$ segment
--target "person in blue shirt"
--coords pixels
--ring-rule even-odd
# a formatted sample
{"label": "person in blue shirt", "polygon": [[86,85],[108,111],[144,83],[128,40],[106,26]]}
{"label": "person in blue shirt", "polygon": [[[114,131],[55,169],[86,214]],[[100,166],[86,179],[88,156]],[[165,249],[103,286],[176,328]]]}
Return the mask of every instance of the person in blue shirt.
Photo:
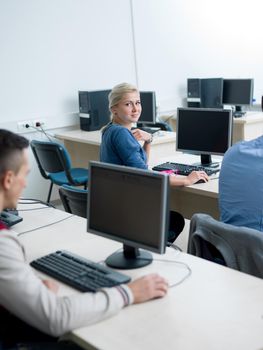
{"label": "person in blue shirt", "polygon": [[[111,122],[102,129],[102,140],[100,150],[100,161],[110,163],[134,167],[143,169],[147,169],[150,151],[150,145],[152,141],[152,135],[140,129],[132,129],[133,124],[138,122],[141,114],[142,108],[140,100],[140,94],[138,90],[135,86],[126,83],[122,83],[114,87],[109,95],[109,108],[111,112]],[[206,173],[202,171],[194,171],[186,177],[178,177],[173,174],[170,177],[170,184],[173,186],[187,186],[193,184],[201,179],[208,182],[208,177]],[[143,143],[142,147],[139,141]]]}
{"label": "person in blue shirt", "polygon": [[237,226],[243,226],[258,230],[263,232],[263,183],[262,179],[263,175],[263,135],[250,141],[243,141],[235,144],[225,153],[221,168],[219,180],[219,199],[220,217],[221,221]]}
{"label": "person in blue shirt", "polygon": [[[122,83],[114,87],[109,95],[109,108],[111,112],[111,122],[102,129],[102,140],[100,150],[100,161],[114,164],[127,166],[144,169],[148,169],[148,163],[150,151],[150,145],[152,141],[152,135],[142,130],[136,128],[132,129],[133,124],[138,122],[141,114],[142,108],[140,100],[140,94],[137,88],[132,85],[126,83]],[[202,171],[198,172],[194,171],[186,177],[178,177],[173,174],[169,176],[171,186],[185,186],[193,184],[201,179],[208,182],[208,177],[206,173]],[[183,216],[176,212],[170,211],[170,224],[168,241],[172,243],[184,228],[185,222]]]}

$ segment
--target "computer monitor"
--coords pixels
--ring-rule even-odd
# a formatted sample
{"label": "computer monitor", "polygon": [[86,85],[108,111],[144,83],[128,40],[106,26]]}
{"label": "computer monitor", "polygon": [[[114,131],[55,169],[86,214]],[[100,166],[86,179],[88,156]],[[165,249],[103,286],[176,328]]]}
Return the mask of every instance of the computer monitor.
{"label": "computer monitor", "polygon": [[156,122],[156,99],[155,92],[153,91],[140,91],[140,99],[142,108],[142,112],[139,120],[137,124],[139,126],[146,126],[150,124],[155,124]]}
{"label": "computer monitor", "polygon": [[253,94],[254,80],[252,79],[224,79],[223,90],[223,103],[227,105],[234,105],[235,107],[235,111],[238,113],[234,113],[234,116],[240,116],[245,113],[243,112],[242,111],[242,106],[249,105],[251,105],[253,100]]}
{"label": "computer monitor", "polygon": [[110,121],[110,114],[109,107],[108,96],[111,90],[99,90],[95,91],[78,91],[79,97],[80,126],[81,130],[90,131],[98,130],[105,125]]}
{"label": "computer monitor", "polygon": [[168,194],[169,186],[169,177],[164,174],[122,166],[98,162],[91,161],[89,168],[89,183],[88,198],[87,231],[123,243],[123,250],[117,252],[113,254],[106,259],[106,264],[112,267],[123,269],[131,269],[141,267],[150,264],[153,259],[150,252],[142,250],[141,248],[161,254],[165,253],[169,216],[169,198]]}
{"label": "computer monitor", "polygon": [[223,78],[209,78],[205,79],[201,79],[201,108],[222,108],[223,106],[222,100],[223,96]]}
{"label": "computer monitor", "polygon": [[178,108],[177,119],[176,150],[194,154],[200,154],[201,158],[201,165],[206,166],[213,166],[211,155],[223,155],[231,145],[232,139],[232,127],[233,119],[231,110],[215,109],[191,108]]}

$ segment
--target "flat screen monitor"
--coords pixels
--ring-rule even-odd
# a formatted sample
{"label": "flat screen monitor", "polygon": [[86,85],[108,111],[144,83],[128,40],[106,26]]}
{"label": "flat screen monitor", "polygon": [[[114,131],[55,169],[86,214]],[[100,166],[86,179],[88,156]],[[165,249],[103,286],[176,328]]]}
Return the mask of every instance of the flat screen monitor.
{"label": "flat screen monitor", "polygon": [[129,269],[141,267],[151,263],[152,257],[148,250],[161,254],[165,253],[169,216],[168,176],[155,172],[99,162],[91,161],[89,168],[89,185],[88,198],[87,231],[123,243],[123,250],[113,254],[106,259],[106,264],[112,267],[123,269]]}
{"label": "flat screen monitor", "polygon": [[201,79],[201,108],[222,108],[223,106],[222,100],[223,98],[223,78],[209,78],[205,79]]}
{"label": "flat screen monitor", "polygon": [[177,119],[176,149],[179,151],[201,155],[201,165],[206,166],[213,166],[211,155],[223,155],[231,145],[232,139],[232,127],[233,119],[231,110],[215,109],[191,108],[178,108]]}
{"label": "flat screen monitor", "polygon": [[109,107],[108,96],[111,90],[98,90],[96,91],[79,91],[79,101],[80,123],[80,128],[83,130],[90,131],[99,130],[110,121],[110,114]]}
{"label": "flat screen monitor", "polygon": [[140,91],[140,99],[142,108],[142,112],[138,123],[138,126],[144,126],[145,124],[149,125],[150,124],[155,124],[156,122],[156,101],[155,92],[153,91]]}
{"label": "flat screen monitor", "polygon": [[235,107],[236,112],[242,112],[242,106],[248,105],[252,105],[253,95],[254,79],[224,79],[223,90],[223,103],[227,105],[234,105]]}

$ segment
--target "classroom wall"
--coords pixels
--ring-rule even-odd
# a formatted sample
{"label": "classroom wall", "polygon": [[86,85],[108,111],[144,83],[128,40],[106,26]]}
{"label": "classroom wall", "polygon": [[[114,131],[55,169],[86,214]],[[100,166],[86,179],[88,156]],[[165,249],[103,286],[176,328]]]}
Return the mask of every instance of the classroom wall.
{"label": "classroom wall", "polygon": [[[138,85],[141,90],[155,90],[160,113],[171,113],[186,102],[186,79],[196,77],[255,78],[255,100],[259,104],[263,91],[263,71],[261,67],[263,60],[263,51],[261,47],[261,0],[223,0],[219,2],[215,0],[54,0],[0,0],[0,126],[17,132],[17,121],[44,119],[48,130],[52,133],[57,128],[68,127],[78,124],[78,90],[108,89],[120,82],[127,81]],[[40,176],[37,168],[33,165],[25,195],[46,199],[48,184]],[[37,133],[24,134],[30,138],[40,137]]]}
{"label": "classroom wall", "polygon": [[227,78],[255,78],[255,93],[256,103],[260,103],[263,92],[263,75],[262,64],[263,60],[262,39],[262,0],[218,0],[133,0],[133,7],[136,50],[138,73],[138,84],[141,89],[151,89],[156,90],[158,101],[161,111],[172,110],[182,105],[186,96],[186,78],[222,77]]}
{"label": "classroom wall", "polygon": [[0,5],[0,40],[1,44],[0,67],[0,123],[37,118],[46,118],[48,128],[72,124],[72,114],[77,119],[75,114],[78,110],[78,90],[87,90],[110,88],[119,81],[126,80],[135,83],[135,73],[133,47],[130,45],[132,33],[131,28],[130,4],[128,0],[1,0]]}

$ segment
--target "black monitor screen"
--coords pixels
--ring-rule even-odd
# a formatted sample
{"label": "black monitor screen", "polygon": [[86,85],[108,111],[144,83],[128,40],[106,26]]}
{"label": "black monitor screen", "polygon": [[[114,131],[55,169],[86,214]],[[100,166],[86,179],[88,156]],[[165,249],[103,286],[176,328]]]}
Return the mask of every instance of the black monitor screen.
{"label": "black monitor screen", "polygon": [[204,108],[222,108],[223,106],[222,102],[223,92],[223,78],[208,78],[206,79],[201,79],[201,107]]}
{"label": "black monitor screen", "polygon": [[80,122],[80,126],[82,130],[90,131],[99,130],[103,126],[107,124],[110,120],[110,114],[109,107],[108,96],[111,90],[98,90],[96,91],[79,91],[79,100]]}
{"label": "black monitor screen", "polygon": [[253,79],[224,79],[223,92],[223,103],[226,104],[239,106],[252,104],[253,94]]}
{"label": "black monitor screen", "polygon": [[[203,165],[211,164],[211,155],[223,155],[231,145],[232,135],[232,111],[228,110],[218,109],[184,108],[178,108],[177,123],[176,148],[177,150],[190,153],[204,155],[201,159]],[[206,154],[209,157],[205,157]]]}
{"label": "black monitor screen", "polygon": [[124,243],[124,250],[118,254],[114,254],[105,261],[110,266],[121,268],[133,268],[142,266],[148,264],[151,260],[151,254],[147,253],[147,258],[143,258],[144,251],[137,249],[142,248],[159,253],[164,253],[166,244],[168,217],[168,177],[164,175],[144,170],[109,164],[97,162],[90,162],[89,179],[88,204],[88,231],[104,237]]}
{"label": "black monitor screen", "polygon": [[142,108],[142,112],[139,121],[139,123],[150,123],[154,124],[156,121],[156,103],[155,92],[153,91],[140,91],[140,99]]}

